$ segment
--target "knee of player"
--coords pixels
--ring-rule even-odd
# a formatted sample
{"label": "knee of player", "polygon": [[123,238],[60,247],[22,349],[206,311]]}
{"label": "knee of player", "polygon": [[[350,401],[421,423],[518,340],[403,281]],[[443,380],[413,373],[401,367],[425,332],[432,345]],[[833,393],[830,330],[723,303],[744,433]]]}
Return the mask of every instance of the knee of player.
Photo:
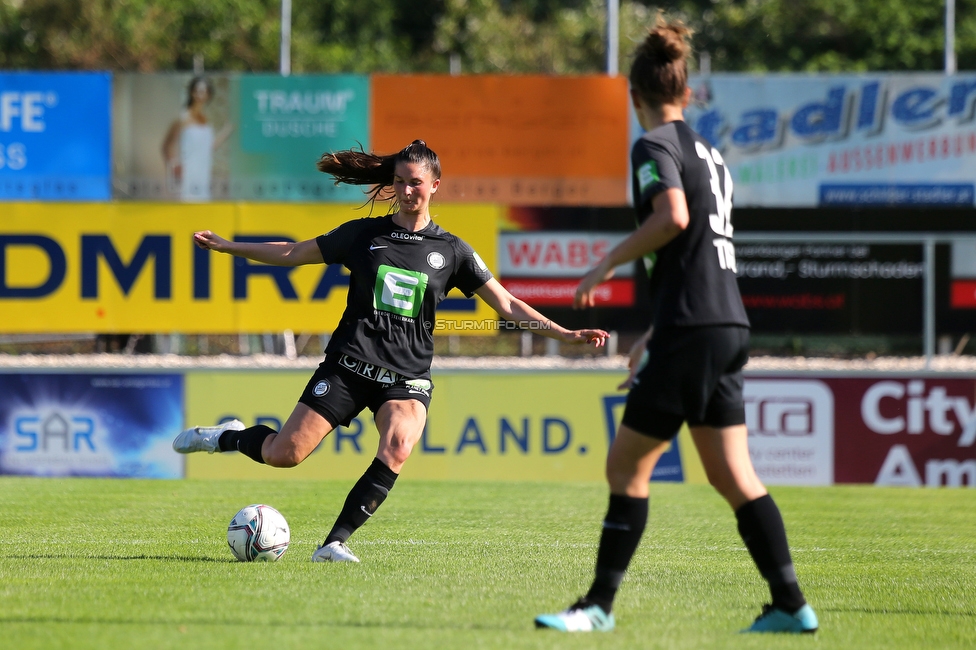
{"label": "knee of player", "polygon": [[399,464],[403,464],[408,458],[412,451],[413,445],[404,440],[394,439],[386,447],[386,455],[391,463]]}
{"label": "knee of player", "polygon": [[266,464],[273,467],[282,468],[289,468],[297,466],[303,459],[298,455],[297,450],[292,449],[278,450],[273,449],[264,452],[262,455]]}

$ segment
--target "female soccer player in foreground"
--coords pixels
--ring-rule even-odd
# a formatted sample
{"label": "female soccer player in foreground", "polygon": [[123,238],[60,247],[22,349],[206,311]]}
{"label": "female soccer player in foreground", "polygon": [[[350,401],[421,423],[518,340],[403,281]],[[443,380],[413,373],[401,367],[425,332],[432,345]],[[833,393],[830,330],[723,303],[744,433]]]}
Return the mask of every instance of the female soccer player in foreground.
{"label": "female soccer player in foreground", "polygon": [[349,536],[372,516],[393,487],[401,469],[422,434],[433,387],[430,378],[436,305],[456,286],[469,297],[476,294],[505,319],[530,324],[538,333],[565,342],[604,345],[608,333],[593,329],[569,331],[552,322],[504,289],[469,245],[430,221],[429,204],[440,183],[440,159],[419,139],[396,154],[383,156],[352,150],[323,155],[317,166],[340,182],[373,186],[371,198],[393,198],[395,211],[383,217],[358,219],[314,239],[300,242],[248,243],[228,241],[207,230],[193,234],[197,246],[279,266],[341,263],[351,272],[347,306],[327,346],[326,355],[279,433],[264,425],[247,428],[237,419],[217,426],[189,428],[174,439],[173,448],[180,453],[239,451],[256,462],[278,467],[292,467],[302,462],[337,425],[347,425],[367,406],[374,414],[380,442],[375,459],[350,492],[330,533],[312,556],[312,561],[359,561],[346,545]]}
{"label": "female soccer player in foreground", "polygon": [[645,134],[632,148],[634,202],[641,226],[586,275],[576,291],[575,307],[592,307],[595,287],[612,276],[613,268],[656,251],[651,286],[654,318],[646,365],[633,379],[621,424],[607,457],[606,472],[611,493],[596,560],[596,577],[587,595],[561,613],[537,616],[536,626],[564,631],[610,631],[614,626],[612,603],[643,532],[648,514],[649,480],[654,466],[686,420],[709,480],[734,510],[741,537],[770,589],[773,598],[747,632],[815,632],[819,622],[798,586],[780,512],[753,469],[749,454],[742,393],[742,369],[748,358],[749,324],[737,286],[731,220],[732,179],[719,152],[684,123],[682,114],[691,94],[687,84],[688,29],[679,21],[667,22],[661,15],[637,51],[630,74],[632,101]]}

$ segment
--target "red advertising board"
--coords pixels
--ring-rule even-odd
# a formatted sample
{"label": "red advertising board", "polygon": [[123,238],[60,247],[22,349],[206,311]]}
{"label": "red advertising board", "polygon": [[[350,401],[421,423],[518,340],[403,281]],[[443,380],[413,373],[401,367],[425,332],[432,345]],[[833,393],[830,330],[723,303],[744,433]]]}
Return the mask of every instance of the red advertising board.
{"label": "red advertising board", "polygon": [[[587,271],[597,265],[610,250],[628,236],[629,232],[574,232],[542,231],[538,232],[508,232],[499,234],[498,274],[503,277],[526,277],[575,278],[582,277]],[[629,263],[616,267],[614,275],[618,278],[632,276],[634,264]]]}
{"label": "red advertising board", "polygon": [[878,485],[976,487],[976,378],[932,375],[819,376],[808,374],[785,377],[763,377],[747,375],[744,390],[750,451],[759,476],[769,484],[869,483]]}
{"label": "red advertising board", "polygon": [[835,431],[835,481],[839,483],[874,483],[879,485],[976,486],[976,379],[901,376],[865,379],[857,378],[827,380],[833,391],[836,408]]}
{"label": "red advertising board", "polygon": [[[579,279],[539,279],[535,278],[517,279],[502,278],[501,283],[515,297],[537,306],[571,306],[576,289],[579,284]],[[612,279],[597,287],[594,299],[596,306],[613,307],[625,307],[634,305],[634,282],[630,279]]]}
{"label": "red advertising board", "polygon": [[951,294],[950,303],[953,308],[976,308],[976,280],[954,280],[951,284]]}

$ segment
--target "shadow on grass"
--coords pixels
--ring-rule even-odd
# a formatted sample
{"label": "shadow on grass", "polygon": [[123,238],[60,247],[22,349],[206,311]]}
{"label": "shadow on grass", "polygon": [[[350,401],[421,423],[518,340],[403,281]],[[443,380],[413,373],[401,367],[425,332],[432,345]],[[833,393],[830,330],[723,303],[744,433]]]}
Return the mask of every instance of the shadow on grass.
{"label": "shadow on grass", "polygon": [[129,561],[144,560],[190,562],[219,563],[228,563],[239,564],[237,559],[222,559],[194,556],[133,555],[125,556],[72,554],[31,554],[29,555],[8,555],[4,558],[30,560],[43,559],[92,560]]}
{"label": "shadow on grass", "polygon": [[394,623],[382,621],[311,622],[295,621],[262,621],[258,624],[252,619],[227,619],[219,621],[205,620],[148,620],[97,618],[74,618],[31,616],[25,617],[0,617],[0,624],[22,624],[37,625],[58,624],[81,625],[111,625],[126,626],[131,625],[220,627],[229,626],[241,628],[257,625],[261,627],[304,628],[314,629],[321,628],[374,629],[470,631],[502,631],[519,632],[524,628],[514,628],[497,625],[458,625],[413,623],[407,622]]}

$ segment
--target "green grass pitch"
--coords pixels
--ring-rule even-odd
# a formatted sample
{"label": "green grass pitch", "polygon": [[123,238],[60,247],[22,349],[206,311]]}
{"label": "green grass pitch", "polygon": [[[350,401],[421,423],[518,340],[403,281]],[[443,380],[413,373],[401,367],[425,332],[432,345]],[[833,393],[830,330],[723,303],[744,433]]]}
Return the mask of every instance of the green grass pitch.
{"label": "green grass pitch", "polygon": [[[363,561],[357,565],[313,565],[308,558],[328,530],[350,482],[162,481],[0,478],[0,507],[6,527],[0,539],[0,646],[11,648],[397,648],[918,648],[976,647],[976,490],[884,489],[869,487],[773,488],[784,515],[801,584],[821,621],[817,635],[740,635],[769,596],[737,534],[733,515],[708,486],[653,484],[650,523],[615,606],[618,630],[606,635],[566,635],[532,628],[533,615],[562,609],[588,587],[606,495],[600,484],[424,482],[404,477],[378,514],[349,543]],[[284,514],[292,528],[292,546],[277,564],[247,564],[234,561],[225,542],[226,525],[240,507],[255,502],[272,504]]]}

